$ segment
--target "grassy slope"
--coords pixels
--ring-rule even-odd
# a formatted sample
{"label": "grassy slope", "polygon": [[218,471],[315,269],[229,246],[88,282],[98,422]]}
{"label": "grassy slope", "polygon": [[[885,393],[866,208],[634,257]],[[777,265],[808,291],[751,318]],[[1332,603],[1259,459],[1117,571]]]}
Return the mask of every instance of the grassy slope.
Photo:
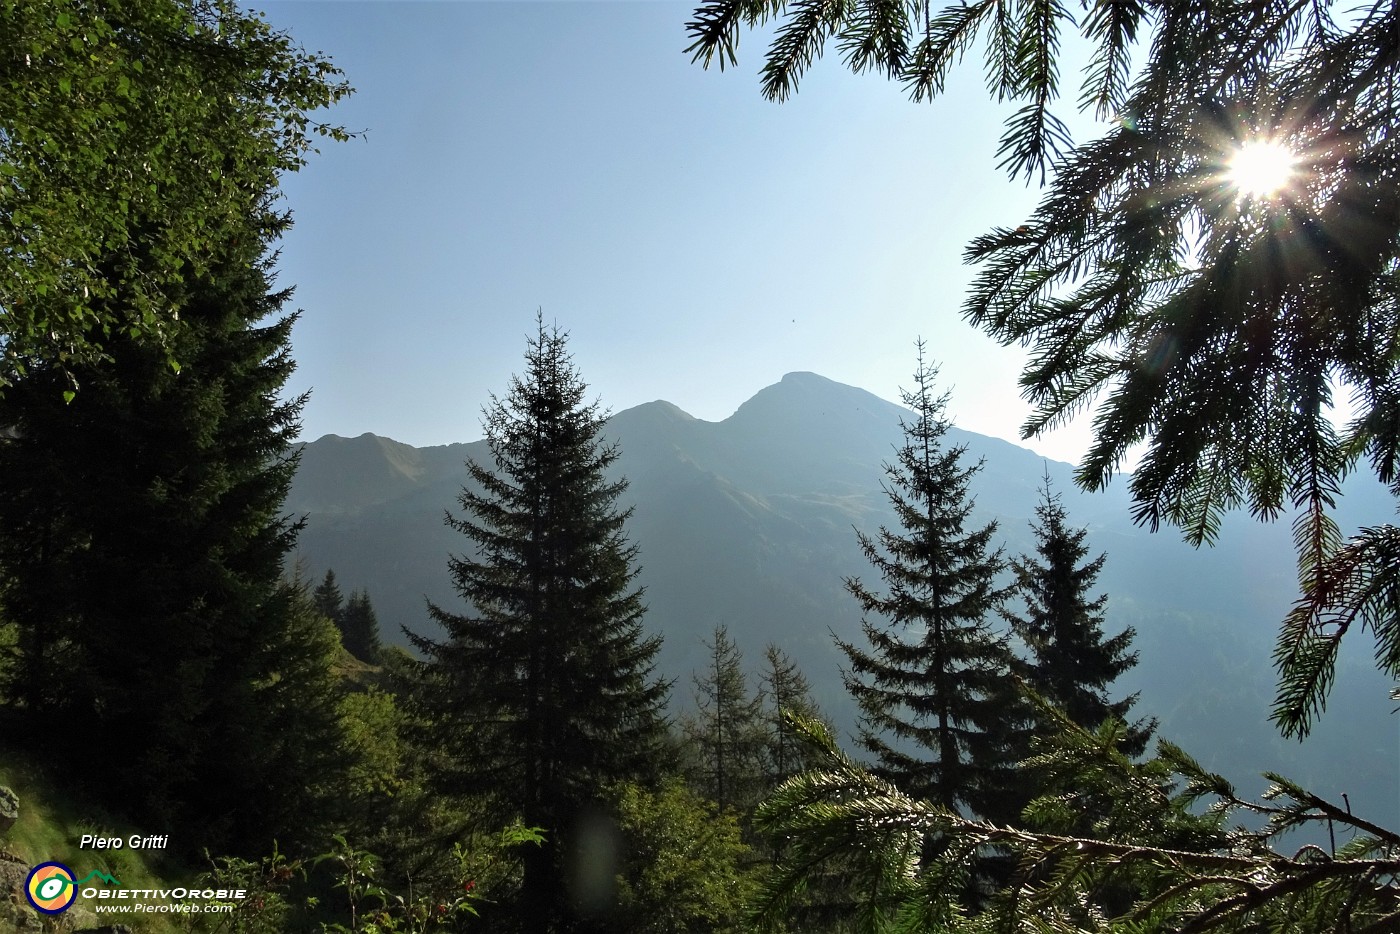
{"label": "grassy slope", "polygon": [[[64,782],[33,759],[0,742],[0,783],[9,786],[20,798],[20,818],[0,842],[0,848],[31,865],[48,861],[61,861],[81,877],[95,869],[111,874],[128,888],[172,888],[193,885],[205,867],[181,866],[163,857],[160,851],[78,849],[78,843],[84,834],[126,838],[142,830],[107,816],[100,807],[73,797],[64,788]],[[189,929],[181,915],[128,912],[95,914],[74,912],[90,902],[80,897],[76,906],[60,918],[73,915],[83,926],[122,923],[143,934],[168,934]]]}
{"label": "grassy slope", "polygon": [[[20,799],[20,816],[14,827],[0,838],[0,851],[21,859],[27,866],[50,861],[62,862],[76,873],[79,879],[95,869],[113,876],[129,889],[169,889],[194,886],[211,867],[207,865],[187,865],[166,857],[161,850],[110,850],[78,849],[83,834],[127,839],[133,834],[157,833],[159,829],[141,829],[112,816],[102,805],[74,794],[63,779],[40,760],[6,742],[5,714],[0,710],[0,784],[10,787]],[[179,932],[222,930],[218,922],[229,923],[230,914],[206,916],[166,913],[118,912],[96,914],[82,908],[91,902],[80,897],[76,906],[58,917],[68,922],[57,926],[60,930],[123,923],[139,934],[175,934]],[[380,684],[384,669],[358,660],[342,649],[333,669],[351,691],[362,691]],[[0,915],[0,934],[5,934],[6,919]],[[102,764],[93,762],[93,768],[100,773]],[[0,892],[0,901],[8,894]]]}

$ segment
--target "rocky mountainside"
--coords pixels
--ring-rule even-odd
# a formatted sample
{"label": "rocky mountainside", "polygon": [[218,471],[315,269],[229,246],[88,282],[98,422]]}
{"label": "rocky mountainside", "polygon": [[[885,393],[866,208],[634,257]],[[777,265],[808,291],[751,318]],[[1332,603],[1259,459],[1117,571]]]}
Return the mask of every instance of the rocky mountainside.
{"label": "rocky mountainside", "polygon": [[[715,623],[724,623],[753,662],[767,641],[776,641],[801,664],[839,725],[849,727],[855,718],[841,685],[833,632],[847,639],[858,632],[859,612],[842,579],[873,573],[858,551],[854,528],[869,532],[894,521],[881,488],[882,468],[900,439],[901,406],[810,373],[794,373],[761,391],[721,423],[697,420],[669,402],[656,401],[614,414],[606,432],[623,450],[617,469],[629,478],[630,536],[639,545],[651,627],[665,636],[661,665],[681,706],[691,701],[691,674]],[[1321,793],[1367,803],[1383,822],[1400,823],[1400,732],[1385,695],[1390,685],[1373,670],[1368,634],[1352,637],[1323,727],[1305,744],[1281,741],[1266,722],[1274,689],[1270,655],[1278,623],[1295,596],[1296,582],[1287,524],[1265,526],[1238,515],[1226,522],[1217,548],[1193,550],[1168,529],[1155,534],[1132,525],[1127,495],[1119,481],[1102,493],[1084,494],[1072,487],[1072,465],[1052,462],[1007,442],[954,429],[949,436],[986,465],[972,486],[977,496],[974,520],[999,522],[998,537],[1011,555],[1031,547],[1030,520],[1045,473],[1063,495],[1073,523],[1089,527],[1092,547],[1109,554],[1100,585],[1109,595],[1109,629],[1136,626],[1141,661],[1123,687],[1143,693],[1138,710],[1161,717],[1164,733],[1250,790],[1263,789],[1256,773],[1271,768],[1311,784]],[[427,631],[426,599],[460,610],[446,571],[447,556],[469,545],[442,522],[466,479],[465,460],[488,457],[483,441],[419,449],[367,433],[356,438],[327,436],[305,446],[288,507],[308,520],[299,555],[312,578],[333,566],[344,588],[368,587],[389,641],[403,641],[397,627]],[[1387,520],[1394,505],[1378,486],[1359,483],[1349,490],[1341,519],[1350,525]]]}

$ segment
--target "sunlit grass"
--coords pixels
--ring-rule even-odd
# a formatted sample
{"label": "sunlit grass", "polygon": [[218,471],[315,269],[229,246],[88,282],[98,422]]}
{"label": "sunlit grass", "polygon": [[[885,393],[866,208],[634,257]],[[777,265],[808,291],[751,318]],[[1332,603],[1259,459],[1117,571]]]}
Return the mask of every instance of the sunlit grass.
{"label": "sunlit grass", "polygon": [[[80,850],[78,844],[83,833],[124,838],[139,830],[109,816],[93,804],[66,797],[63,778],[52,774],[29,755],[0,742],[0,783],[13,789],[20,801],[19,820],[0,841],[0,848],[28,864],[59,860],[82,874],[95,868],[110,873],[129,888],[169,888],[194,882],[197,872],[165,864],[159,851],[107,850]],[[81,903],[71,916],[92,926],[102,923],[123,923],[141,934],[172,934],[177,931],[181,915],[128,912],[96,914]],[[93,767],[100,770],[101,763],[94,762]]]}

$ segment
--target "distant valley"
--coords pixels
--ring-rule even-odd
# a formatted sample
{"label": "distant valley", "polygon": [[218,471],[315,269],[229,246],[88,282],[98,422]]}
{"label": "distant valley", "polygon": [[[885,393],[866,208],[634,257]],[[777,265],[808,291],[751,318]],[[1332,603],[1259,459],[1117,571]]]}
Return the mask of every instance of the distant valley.
{"label": "distant valley", "polygon": [[[802,666],[837,725],[849,730],[855,714],[842,689],[833,635],[858,636],[859,610],[841,583],[849,575],[877,582],[858,550],[853,527],[869,532],[894,521],[880,484],[899,437],[902,408],[864,391],[808,373],[794,373],[761,391],[721,423],[697,420],[669,402],[655,401],[613,415],[606,435],[622,447],[618,470],[631,481],[626,500],[635,510],[628,533],[640,549],[650,628],[664,636],[661,672],[674,680],[673,703],[681,710],[691,702],[691,677],[715,623],[724,623],[753,663],[769,640],[777,642]],[[1119,480],[1103,493],[1084,494],[1072,486],[1072,465],[1048,461],[1011,443],[954,429],[952,438],[986,466],[974,482],[977,520],[999,522],[998,538],[1012,555],[1032,547],[1028,524],[1046,470],[1077,525],[1089,527],[1091,548],[1109,553],[1100,584],[1109,597],[1108,629],[1135,626],[1141,664],[1122,681],[1123,692],[1141,691],[1137,711],[1161,717],[1161,732],[1254,795],[1264,787],[1258,772],[1277,770],[1334,799],[1347,792],[1356,811],[1390,826],[1400,822],[1400,724],[1386,695],[1392,685],[1374,670],[1370,634],[1356,633],[1345,651],[1328,710],[1314,736],[1303,744],[1280,739],[1266,720],[1274,693],[1270,656],[1278,624],[1297,593],[1287,522],[1264,526],[1244,516],[1230,516],[1215,549],[1192,550],[1169,528],[1153,534],[1132,524],[1127,493]],[[469,545],[442,522],[466,479],[465,460],[488,458],[484,442],[417,448],[366,433],[356,438],[327,436],[306,445],[287,508],[308,520],[297,551],[309,577],[333,568],[345,588],[368,588],[388,641],[403,642],[398,626],[429,632],[424,597],[449,609],[462,609],[447,574],[446,559]],[[1353,482],[1340,513],[1345,527],[1392,520],[1395,504],[1379,484]]]}

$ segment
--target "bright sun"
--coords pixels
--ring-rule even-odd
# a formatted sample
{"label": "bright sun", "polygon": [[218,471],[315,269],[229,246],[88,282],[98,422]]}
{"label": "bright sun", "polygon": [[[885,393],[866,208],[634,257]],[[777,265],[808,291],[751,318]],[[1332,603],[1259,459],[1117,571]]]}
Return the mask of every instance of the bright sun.
{"label": "bright sun", "polygon": [[1230,160],[1228,167],[1228,180],[1242,195],[1267,197],[1277,192],[1290,182],[1294,172],[1296,157],[1288,148],[1278,143],[1267,141],[1255,141],[1241,146]]}

